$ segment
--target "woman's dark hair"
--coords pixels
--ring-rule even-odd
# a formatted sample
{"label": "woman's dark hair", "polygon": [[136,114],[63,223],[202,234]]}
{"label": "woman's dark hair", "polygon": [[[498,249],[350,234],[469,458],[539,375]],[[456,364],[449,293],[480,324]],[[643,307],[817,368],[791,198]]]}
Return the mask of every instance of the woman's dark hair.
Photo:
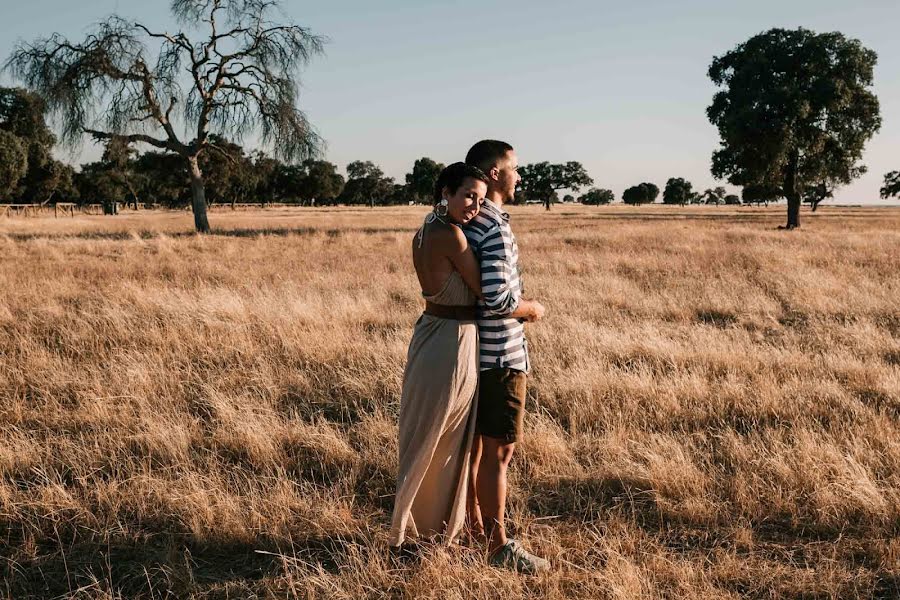
{"label": "woman's dark hair", "polygon": [[489,182],[488,178],[481,169],[463,162],[456,162],[443,169],[439,175],[435,183],[433,195],[433,202],[438,203],[442,198],[444,188],[447,188],[451,194],[455,194],[466,178],[472,178],[482,181],[487,184]]}

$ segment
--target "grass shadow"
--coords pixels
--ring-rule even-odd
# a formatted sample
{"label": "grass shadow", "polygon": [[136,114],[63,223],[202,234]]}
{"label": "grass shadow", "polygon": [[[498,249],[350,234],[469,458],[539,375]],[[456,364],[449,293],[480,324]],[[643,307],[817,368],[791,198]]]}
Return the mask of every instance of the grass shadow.
{"label": "grass shadow", "polygon": [[294,564],[305,563],[337,575],[351,546],[368,545],[368,540],[344,536],[307,538],[293,541],[261,539],[251,543],[225,539],[206,542],[165,535],[158,535],[144,541],[116,540],[105,542],[94,540],[63,544],[40,543],[29,559],[7,559],[1,570],[9,597],[20,599],[69,597],[78,589],[98,588],[116,592],[126,598],[184,597],[229,583],[252,587],[263,578],[276,577]]}
{"label": "grass shadow", "polygon": [[344,228],[305,226],[301,227],[256,227],[229,229],[214,229],[210,234],[203,236],[194,231],[183,230],[179,231],[156,231],[131,229],[119,231],[94,231],[49,233],[23,233],[11,232],[3,233],[2,236],[17,242],[28,242],[42,240],[58,241],[73,240],[102,241],[127,241],[136,239],[151,240],[163,236],[174,239],[201,237],[212,239],[219,238],[243,238],[308,236],[320,234],[335,238],[351,233],[373,234],[396,233],[412,233],[413,229],[404,227],[350,227]]}

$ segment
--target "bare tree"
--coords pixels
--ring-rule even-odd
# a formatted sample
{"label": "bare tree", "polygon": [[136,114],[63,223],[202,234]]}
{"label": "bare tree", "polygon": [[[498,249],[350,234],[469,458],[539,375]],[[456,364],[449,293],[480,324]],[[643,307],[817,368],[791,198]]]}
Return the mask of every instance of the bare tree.
{"label": "bare tree", "polygon": [[[128,143],[143,143],[180,155],[187,161],[191,178],[192,206],[196,229],[200,232],[209,232],[203,178],[197,158],[205,151],[222,151],[209,137],[213,133],[239,140],[247,133],[260,132],[262,141],[286,161],[316,157],[324,144],[297,107],[298,69],[323,50],[324,39],[295,24],[276,23],[270,17],[278,11],[278,0],[172,0],[170,8],[180,26],[201,32],[201,41],[194,41],[184,32],[154,32],[144,25],[110,15],[81,44],[73,44],[58,34],[29,43],[19,43],[4,67],[45,98],[50,112],[60,121],[63,142],[76,147],[86,132],[97,141],[115,139]],[[151,56],[145,42],[158,42],[159,50]]]}

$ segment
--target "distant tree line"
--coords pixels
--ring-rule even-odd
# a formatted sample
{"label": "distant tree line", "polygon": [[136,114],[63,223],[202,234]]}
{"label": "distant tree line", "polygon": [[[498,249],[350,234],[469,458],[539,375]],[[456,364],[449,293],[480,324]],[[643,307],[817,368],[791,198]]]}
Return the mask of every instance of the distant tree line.
{"label": "distant tree line", "polygon": [[[59,119],[63,141],[76,146],[86,134],[100,142],[119,145],[125,150],[107,148],[106,160],[85,170],[93,185],[136,188],[143,175],[152,174],[160,162],[173,167],[178,157],[182,165],[160,185],[145,189],[171,201],[176,194],[164,186],[187,177],[196,231],[208,232],[206,177],[202,166],[234,158],[234,149],[216,143],[227,138],[239,140],[247,133],[258,131],[262,143],[283,160],[292,162],[318,158],[324,144],[297,106],[298,70],[323,50],[325,39],[294,23],[284,21],[278,0],[171,0],[169,7],[180,30],[173,32],[153,30],[145,24],[112,15],[100,21],[82,41],[69,40],[58,34],[17,44],[3,68],[42,96],[49,111]],[[129,164],[127,147],[135,142],[155,147],[156,154],[143,155]],[[8,136],[3,136],[3,154],[14,158],[20,153]],[[131,175],[122,181],[120,172],[111,176],[110,167],[117,161],[127,166]],[[235,184],[244,193],[253,186],[219,180],[213,194]],[[20,160],[3,175],[9,178],[22,169]]]}
{"label": "distant tree line", "polygon": [[[3,68],[36,92],[0,87],[0,200],[30,203],[116,201],[192,207],[197,231],[209,231],[205,208],[211,203],[264,202],[375,205],[428,202],[440,164],[426,157],[417,160],[403,182],[396,182],[371,161],[351,161],[343,177],[335,165],[320,158],[324,144],[297,107],[298,69],[322,52],[325,39],[296,24],[273,22],[280,2],[251,0],[172,0],[170,8],[182,31],[160,32],[113,15],[101,21],[82,42],[67,40],[58,34],[17,44]],[[712,175],[742,189],[740,197],[719,187],[696,192],[685,178],[669,178],[662,193],[663,204],[764,204],[787,199],[787,229],[799,226],[799,207],[805,202],[815,207],[867,170],[860,162],[865,144],[881,127],[880,105],[872,90],[876,53],[838,32],[819,34],[803,28],[788,30],[775,28],[752,37],[712,61],[707,74],[718,90],[706,112],[722,141],[712,157]],[[614,202],[613,191],[596,186],[579,161],[560,163],[539,162],[522,166],[518,197],[525,202],[541,202],[549,210],[565,189],[564,201],[577,201],[594,206]],[[56,139],[43,120],[46,111],[59,119],[62,141],[74,145],[87,134],[104,145],[103,157],[76,170],[51,156]],[[633,206],[657,202],[661,189],[645,181],[623,190],[622,201]],[[240,139],[254,130],[274,155],[242,149]],[[900,196],[900,170],[885,174],[881,197]],[[135,144],[149,145],[152,151],[137,153]],[[175,132],[175,118],[184,125],[184,133]]]}

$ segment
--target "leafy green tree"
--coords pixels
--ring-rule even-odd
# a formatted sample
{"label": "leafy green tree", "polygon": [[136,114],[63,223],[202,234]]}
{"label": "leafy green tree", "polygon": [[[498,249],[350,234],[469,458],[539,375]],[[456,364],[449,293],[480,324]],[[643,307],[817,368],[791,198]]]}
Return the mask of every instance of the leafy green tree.
{"label": "leafy green tree", "polygon": [[[280,157],[290,160],[318,155],[322,142],[297,107],[297,69],[322,50],[324,39],[295,24],[278,24],[271,19],[278,15],[279,0],[172,0],[170,5],[177,22],[188,30],[202,26],[205,30],[193,39],[184,31],[173,33],[152,31],[147,25],[109,16],[82,43],[70,42],[58,34],[29,43],[19,43],[6,64],[13,74],[46,98],[50,111],[61,118],[63,139],[74,146],[86,132],[98,140],[121,138],[130,143],[140,142],[181,156],[188,170],[196,231],[209,232],[201,157],[215,145],[209,136],[213,133],[238,139],[252,130],[260,131],[263,144],[271,144]],[[181,108],[182,133],[176,130],[178,119],[172,116],[177,106]],[[160,45],[154,57],[147,48],[148,40]]]}
{"label": "leafy green tree", "polygon": [[105,148],[101,161],[106,164],[109,176],[115,179],[121,187],[126,190],[125,197],[115,200],[131,201],[136,211],[138,207],[139,193],[139,178],[133,171],[132,167],[134,160],[133,156],[138,152],[129,143],[121,138],[112,138],[106,141]]}
{"label": "leafy green tree", "polygon": [[7,131],[0,129],[0,200],[5,200],[13,197],[19,181],[26,173],[28,164],[26,146],[19,137]]}
{"label": "leafy green tree", "polygon": [[741,199],[738,195],[734,194],[727,194],[724,199],[724,205],[741,205]]}
{"label": "leafy green tree", "polygon": [[409,195],[411,195],[415,202],[429,204],[432,199],[434,185],[440,173],[444,168],[443,164],[434,161],[426,156],[415,161],[412,171],[405,176],[406,184],[409,189]]}
{"label": "leafy green tree", "polygon": [[123,178],[110,167],[108,161],[100,161],[83,164],[75,179],[80,198],[85,202],[91,204],[96,203],[103,204],[105,213],[110,214],[114,212],[112,208],[113,204],[124,200],[129,190],[125,185]]}
{"label": "leafy green tree", "polygon": [[[167,152],[148,151],[141,154],[134,159],[132,169],[140,183],[139,194],[145,201],[154,204],[160,204],[167,207],[185,206],[191,201],[187,166],[182,157],[176,154]],[[90,201],[82,194],[82,202]]]}
{"label": "leafy green tree", "polygon": [[393,178],[385,177],[382,170],[370,161],[355,161],[347,164],[348,179],[338,201],[347,204],[368,204],[371,208],[378,204],[384,204],[388,202],[388,198],[395,194]]}
{"label": "leafy green tree", "polygon": [[271,157],[262,151],[258,150],[252,153],[252,175],[248,182],[252,189],[251,194],[253,202],[259,202],[263,205],[268,202],[275,202],[281,199],[281,191],[278,187],[277,173],[282,164],[277,158]]}
{"label": "leafy green tree", "polygon": [[301,203],[304,195],[303,189],[306,179],[306,169],[301,165],[279,164],[274,173],[275,181],[275,195],[281,202],[292,203]]}
{"label": "leafy green tree", "polygon": [[284,201],[300,202],[305,205],[312,205],[316,203],[325,204],[333,203],[340,194],[344,185],[344,178],[336,172],[337,168],[334,164],[326,161],[309,159],[298,165],[279,165],[276,174],[276,195]]}
{"label": "leafy green tree", "polygon": [[746,185],[742,190],[741,196],[744,204],[759,204],[764,203],[767,207],[770,202],[777,202],[780,195],[779,189],[762,185]]}
{"label": "leafy green tree", "polygon": [[881,198],[886,199],[893,196],[900,196],[900,171],[893,171],[886,174],[884,178],[884,184],[880,191]]}
{"label": "leafy green tree", "polygon": [[700,196],[701,201],[705,204],[714,204],[716,205],[723,204],[727,193],[726,189],[720,186],[719,187],[706,189]]}
{"label": "leafy green tree", "polygon": [[303,184],[303,199],[310,203],[332,204],[341,193],[345,184],[343,176],[337,173],[337,166],[327,161],[309,159],[303,163],[306,173],[306,177]]}
{"label": "leafy green tree", "polygon": [[251,188],[247,179],[252,168],[252,163],[249,157],[245,154],[242,146],[227,139],[217,134],[210,134],[209,138],[210,144],[207,151],[200,155],[199,165],[204,177],[204,195],[208,204],[234,203],[239,199],[243,199]]}
{"label": "leafy green tree", "polygon": [[682,178],[670,178],[667,182],[663,194],[663,204],[673,204],[686,205],[690,200],[693,194],[692,185],[691,183]]}
{"label": "leafy green tree", "polygon": [[564,164],[552,164],[547,161],[521,166],[518,171],[521,178],[520,186],[528,200],[539,200],[543,202],[547,210],[549,211],[554,198],[558,198],[557,190],[568,189],[577,193],[582,187],[593,185],[593,181],[579,161],[570,161]]}
{"label": "leafy green tree", "polygon": [[857,41],[836,32],[820,34],[801,28],[795,30],[773,29],[757,35],[723,55],[714,58],[708,72],[710,79],[720,87],[706,113],[719,131],[722,146],[713,155],[712,174],[740,186],[754,185],[780,189],[780,195],[788,200],[787,229],[800,226],[799,211],[804,190],[825,181],[829,188],[848,183],[865,171],[859,163],[865,144],[879,130],[881,122],[878,100],[871,90],[877,54]]}
{"label": "leafy green tree", "polygon": [[578,201],[586,205],[605,205],[614,202],[615,196],[611,190],[605,189],[592,188],[578,198]]}
{"label": "leafy green tree", "polygon": [[802,191],[802,202],[810,204],[813,212],[815,212],[820,202],[833,197],[833,187],[829,186],[828,181],[823,181],[815,185],[805,185]]}
{"label": "leafy green tree", "polygon": [[53,158],[51,153],[56,139],[47,125],[44,117],[45,103],[38,95],[20,88],[0,88],[0,130],[4,130],[18,137],[25,147],[27,156],[27,171],[19,180],[17,189],[12,191],[13,196],[25,203],[45,203],[52,199],[58,188],[71,175],[72,169]]}
{"label": "leafy green tree", "polygon": [[58,177],[54,192],[56,201],[77,202],[81,199],[75,182],[76,170],[70,165],[55,161],[59,168]]}
{"label": "leafy green tree", "polygon": [[655,184],[646,182],[626,189],[623,194],[623,200],[626,204],[635,205],[653,203],[659,195],[659,189]]}
{"label": "leafy green tree", "polygon": [[409,185],[392,183],[384,201],[385,204],[396,205],[406,205],[412,203],[418,202],[418,199],[411,194]]}

